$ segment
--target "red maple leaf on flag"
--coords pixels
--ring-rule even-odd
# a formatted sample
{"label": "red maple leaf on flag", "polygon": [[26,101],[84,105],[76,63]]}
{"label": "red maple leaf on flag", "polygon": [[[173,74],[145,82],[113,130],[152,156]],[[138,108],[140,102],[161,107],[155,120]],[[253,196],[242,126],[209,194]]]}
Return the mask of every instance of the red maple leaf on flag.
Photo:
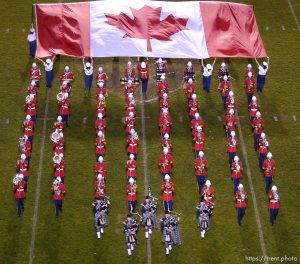
{"label": "red maple leaf on flag", "polygon": [[176,18],[171,14],[167,16],[164,20],[160,20],[160,18],[162,7],[154,8],[154,9],[146,5],[145,5],[139,10],[130,7],[134,18],[132,19],[126,14],[122,12],[118,15],[110,14],[105,14],[106,18],[108,19],[107,23],[111,25],[116,27],[125,32],[124,38],[130,38],[147,39],[147,51],[152,51],[150,40],[155,39],[165,41],[169,41],[171,40],[170,36],[180,31],[188,29],[186,26],[188,19],[184,18]]}

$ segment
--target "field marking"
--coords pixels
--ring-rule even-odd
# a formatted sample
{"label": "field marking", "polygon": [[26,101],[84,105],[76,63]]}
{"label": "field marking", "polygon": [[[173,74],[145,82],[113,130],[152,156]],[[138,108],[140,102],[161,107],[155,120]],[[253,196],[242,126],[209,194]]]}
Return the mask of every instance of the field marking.
{"label": "field marking", "polygon": [[87,117],[83,117],[82,121],[84,125],[85,124],[87,123]]}
{"label": "field marking", "polygon": [[[147,146],[146,133],[145,116],[145,112],[144,105],[145,103],[143,99],[143,95],[144,94],[140,93],[141,101],[141,117],[142,129],[143,141],[142,139],[143,147],[143,153],[144,173],[144,192],[145,196],[148,195],[149,185],[148,165]],[[152,259],[151,242],[150,237],[146,240],[147,250],[147,264],[151,264],[152,263]]]}
{"label": "field marking", "polygon": [[285,30],[285,26],[283,25],[282,24],[281,28],[284,32]]}
{"label": "field marking", "polygon": [[34,213],[32,223],[32,230],[30,246],[29,259],[29,264],[33,264],[34,254],[35,240],[36,234],[36,230],[38,214],[39,205],[41,180],[43,168],[44,152],[46,134],[47,122],[47,118],[49,106],[50,90],[51,89],[47,89],[46,102],[44,114],[44,117],[42,130],[41,143],[40,153],[39,166],[37,176],[36,194],[35,198]]}
{"label": "field marking", "polygon": [[292,116],[294,121],[296,122],[297,121],[297,117],[294,115]]}
{"label": "field marking", "polygon": [[6,33],[9,33],[10,32],[10,28],[7,28],[6,31]]}
{"label": "field marking", "polygon": [[277,122],[278,122],[278,117],[277,116],[273,116],[274,121]]}
{"label": "field marking", "polygon": [[217,118],[221,123],[222,119],[220,116],[217,116]]}
{"label": "field marking", "polygon": [[23,27],[22,32],[25,32],[25,29]]}
{"label": "field marking", "polygon": [[[240,140],[242,148],[243,157],[245,162],[247,175],[248,183],[250,188],[251,196],[253,203],[256,221],[259,235],[260,245],[262,252],[262,256],[267,256],[267,252],[263,233],[262,228],[262,226],[260,218],[259,209],[257,203],[255,192],[253,185],[252,176],[248,159],[248,155],[241,127],[240,120],[238,113],[238,110],[236,109],[237,124],[239,135]],[[264,259],[264,263],[267,264],[269,263],[267,259]],[[232,86],[232,90],[234,93],[234,90]]]}
{"label": "field marking", "polygon": [[10,122],[10,119],[8,117],[6,120],[6,121],[7,126]]}
{"label": "field marking", "polygon": [[179,117],[179,122],[182,123],[183,121],[183,116],[181,114]]}
{"label": "field marking", "polygon": [[294,18],[296,24],[299,32],[300,32],[300,25],[297,17],[295,13],[295,11],[292,5],[290,0],[287,0],[289,6],[292,14]]}
{"label": "field marking", "polygon": [[269,29],[268,25],[267,27],[266,25],[265,30],[268,31]]}

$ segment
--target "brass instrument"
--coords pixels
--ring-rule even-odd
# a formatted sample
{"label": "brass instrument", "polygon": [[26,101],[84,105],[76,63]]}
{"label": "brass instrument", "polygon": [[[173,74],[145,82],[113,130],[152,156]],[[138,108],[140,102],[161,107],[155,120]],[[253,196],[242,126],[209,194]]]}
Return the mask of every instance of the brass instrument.
{"label": "brass instrument", "polygon": [[61,138],[59,133],[57,132],[53,132],[51,135],[50,139],[51,137],[51,139],[54,143],[58,143],[58,142]]}
{"label": "brass instrument", "polygon": [[63,93],[61,92],[60,91],[57,95],[57,97],[56,97],[59,102],[63,101],[65,98]]}
{"label": "brass instrument", "polygon": [[60,164],[62,160],[62,158],[58,155],[54,155],[53,158],[53,162],[56,164]]}

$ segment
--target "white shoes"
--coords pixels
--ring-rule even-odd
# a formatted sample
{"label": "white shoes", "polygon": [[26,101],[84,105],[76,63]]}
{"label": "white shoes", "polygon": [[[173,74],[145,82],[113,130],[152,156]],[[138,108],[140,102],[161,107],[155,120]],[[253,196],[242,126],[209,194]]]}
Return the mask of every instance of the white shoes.
{"label": "white shoes", "polygon": [[169,245],[168,247],[171,252],[172,249],[172,245]]}
{"label": "white shoes", "polygon": [[131,250],[132,249],[127,249],[129,257],[130,256],[132,255]]}
{"label": "white shoes", "polygon": [[148,234],[152,234],[152,229],[149,228],[148,232],[150,233]]}
{"label": "white shoes", "polygon": [[166,251],[166,255],[169,255],[169,248],[167,246]]}
{"label": "white shoes", "polygon": [[145,232],[145,237],[148,238],[149,238],[149,233],[147,232]]}
{"label": "white shoes", "polygon": [[134,250],[134,246],[135,245],[131,244],[131,250]]}
{"label": "white shoes", "polygon": [[100,232],[97,232],[97,239],[100,239],[101,235],[100,236]]}
{"label": "white shoes", "polygon": [[201,237],[204,238],[205,236],[205,231],[201,231]]}
{"label": "white shoes", "polygon": [[100,232],[103,233],[104,233],[104,229],[102,228],[100,228]]}

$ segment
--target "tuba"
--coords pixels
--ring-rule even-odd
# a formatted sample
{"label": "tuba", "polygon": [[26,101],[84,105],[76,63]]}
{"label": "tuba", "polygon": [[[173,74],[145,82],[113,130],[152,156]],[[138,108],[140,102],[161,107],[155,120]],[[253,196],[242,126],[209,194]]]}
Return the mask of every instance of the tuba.
{"label": "tuba", "polygon": [[51,139],[54,143],[58,143],[58,142],[60,139],[61,138],[58,132],[53,132],[51,135]]}
{"label": "tuba", "polygon": [[60,91],[57,95],[57,97],[56,97],[59,102],[63,101],[64,99],[64,94],[61,92]]}
{"label": "tuba", "polygon": [[58,155],[54,155],[53,160],[54,163],[56,164],[60,164],[62,160],[62,158]]}

